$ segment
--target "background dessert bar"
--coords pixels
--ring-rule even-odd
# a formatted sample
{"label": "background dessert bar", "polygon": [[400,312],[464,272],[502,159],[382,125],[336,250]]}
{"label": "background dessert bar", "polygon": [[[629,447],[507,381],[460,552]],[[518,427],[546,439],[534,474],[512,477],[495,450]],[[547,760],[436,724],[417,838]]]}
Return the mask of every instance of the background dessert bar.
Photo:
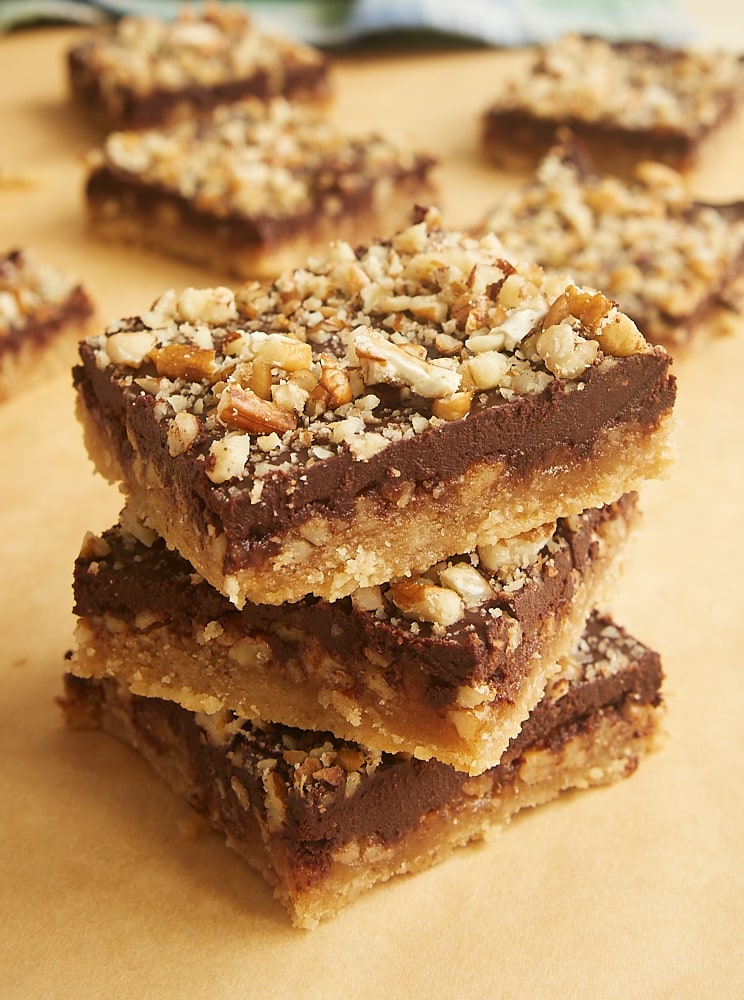
{"label": "background dessert bar", "polygon": [[183,6],[172,21],[153,16],[125,16],[103,29],[88,33],[66,53],[70,90],[78,106],[109,130],[158,125],[249,96],[265,100],[279,96],[297,100],[323,101],[331,95],[327,57],[318,50],[284,36],[260,31],[246,10],[235,4],[212,3],[198,6]]}
{"label": "background dessert bar", "polygon": [[620,304],[650,341],[678,347],[704,331],[710,333],[731,332],[741,311],[744,262],[744,201],[713,205],[696,199],[686,177],[667,165],[647,160],[635,165],[629,179],[598,171],[585,148],[566,132],[540,163],[534,177],[498,200],[476,228],[497,233],[509,252],[520,258],[536,261],[548,270],[569,274],[578,283],[597,287]]}
{"label": "background dessert bar", "polygon": [[85,187],[85,200],[92,233],[105,239],[157,250],[239,278],[274,277],[336,239],[359,243],[405,224],[413,203],[433,200],[432,159],[378,133],[345,134],[318,113],[279,97],[267,103],[252,98],[218,108],[208,115],[149,130],[111,133],[100,150],[89,154],[89,173]]}
{"label": "background dessert bar", "polygon": [[94,307],[86,290],[72,278],[28,249],[14,249],[0,255],[0,402],[57,374],[72,363],[75,355],[75,344],[88,330]]}
{"label": "background dessert bar", "polygon": [[708,51],[695,47],[683,48],[645,42],[620,42],[568,33],[554,41],[533,48],[529,58],[503,84],[482,118],[482,135],[487,154],[501,165],[538,158],[552,145],[557,128],[568,125],[586,143],[602,168],[617,171],[646,158],[662,161],[681,170],[693,167],[706,140],[717,131],[740,105],[744,91],[744,60],[733,50]]}

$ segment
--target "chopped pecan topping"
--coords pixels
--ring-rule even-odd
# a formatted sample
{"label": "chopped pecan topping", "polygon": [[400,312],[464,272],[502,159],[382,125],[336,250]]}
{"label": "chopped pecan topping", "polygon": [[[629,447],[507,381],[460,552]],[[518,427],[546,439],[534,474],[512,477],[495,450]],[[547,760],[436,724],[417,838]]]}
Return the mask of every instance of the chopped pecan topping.
{"label": "chopped pecan topping", "polygon": [[[102,336],[89,338],[101,366],[112,365],[117,377],[130,378],[137,368],[136,385],[156,397],[156,415],[163,421],[171,449],[189,448],[198,435],[209,451],[208,474],[215,483],[235,477],[252,479],[251,498],[260,503],[264,480],[300,455],[310,464],[347,452],[358,463],[372,460],[397,441],[438,428],[443,421],[468,420],[474,406],[497,405],[520,394],[541,392],[554,378],[581,379],[587,369],[615,353],[652,350],[606,296],[545,274],[532,264],[517,267],[506,260],[500,240],[488,233],[479,238],[442,229],[436,210],[430,210],[389,242],[378,241],[356,251],[346,244],[333,244],[325,255],[266,284],[250,283],[233,295],[222,289],[166,293],[140,317],[112,325]],[[395,483],[392,469],[384,491],[400,508],[409,503],[415,483]],[[176,414],[187,410],[198,417],[198,425],[180,416],[178,429],[170,430]],[[478,303],[465,317],[463,302]]]}
{"label": "chopped pecan topping", "polygon": [[[251,220],[259,233],[273,233],[268,220],[304,220],[319,213],[337,217],[342,193],[386,188],[391,179],[427,173],[431,166],[431,157],[414,153],[404,145],[380,134],[347,135],[335,128],[326,116],[280,97],[268,102],[251,97],[215,108],[209,115],[193,116],[157,128],[110,132],[101,149],[89,154],[90,172],[109,171],[189,202],[198,211],[223,219],[233,217]],[[352,295],[366,282],[365,292],[371,283],[368,275],[351,261],[339,261],[335,276]],[[420,310],[423,318],[435,319],[443,307],[435,297],[414,297],[412,308]],[[375,284],[372,293],[380,297],[381,304],[395,308],[400,300],[389,299],[386,291]],[[242,295],[241,306],[251,309],[251,292]],[[223,323],[223,318],[213,317],[212,322]]]}
{"label": "chopped pecan topping", "polygon": [[405,616],[444,626],[452,625],[461,618],[464,608],[463,600],[454,590],[434,584],[423,579],[397,581],[389,586],[388,596]]}

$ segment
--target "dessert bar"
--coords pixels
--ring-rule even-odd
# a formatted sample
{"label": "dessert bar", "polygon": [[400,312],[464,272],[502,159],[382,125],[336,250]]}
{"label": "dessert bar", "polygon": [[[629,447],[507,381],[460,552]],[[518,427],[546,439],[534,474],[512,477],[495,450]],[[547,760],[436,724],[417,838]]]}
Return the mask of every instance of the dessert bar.
{"label": "dessert bar", "polygon": [[733,318],[741,311],[744,276],[744,201],[715,205],[694,200],[683,174],[653,160],[637,163],[630,179],[598,172],[585,148],[565,133],[537,168],[535,179],[504,195],[485,216],[478,229],[496,232],[512,255],[539,262],[545,269],[570,274],[575,282],[600,288],[634,320],[649,341],[675,346],[685,342],[697,331],[728,332]]}
{"label": "dessert bar", "polygon": [[289,38],[259,31],[251,17],[237,6],[212,3],[205,4],[202,11],[183,6],[172,22],[148,16],[125,16],[106,28],[89,33],[68,52],[68,74],[73,99],[88,115],[108,130],[154,126],[250,96],[265,100],[281,95],[295,101],[326,101],[330,95],[328,59],[318,50]]}
{"label": "dessert bar", "polygon": [[84,336],[94,310],[91,300],[82,286],[29,250],[16,249],[0,255],[0,402],[70,365],[74,359],[76,341]]}
{"label": "dessert bar", "polygon": [[379,134],[346,135],[313,110],[277,98],[268,103],[250,99],[219,108],[199,119],[187,119],[162,129],[116,132],[106,138],[103,149],[90,153],[85,198],[92,232],[105,239],[148,247],[237,277],[273,277],[336,238],[356,243],[404,225],[415,202],[432,200],[431,159]]}
{"label": "dessert bar", "polygon": [[635,496],[631,495],[612,505],[557,522],[523,537],[489,546],[431,569],[427,575],[370,588],[332,603],[310,598],[284,606],[246,604],[240,612],[157,537],[139,539],[120,525],[99,536],[89,535],[76,562],[74,582],[77,648],[70,669],[81,676],[115,676],[137,694],[171,699],[192,710],[214,712],[225,707],[243,716],[306,728],[325,729],[378,750],[404,750],[424,759],[432,756],[475,774],[498,762],[509,741],[543,693],[547,681],[580,636],[589,610],[605,597],[614,579],[627,535],[635,520]]}
{"label": "dessert bar", "polygon": [[553,42],[533,48],[527,61],[507,80],[483,115],[482,130],[486,152],[493,161],[508,167],[541,157],[553,143],[557,127],[568,126],[588,144],[601,168],[617,170],[641,159],[652,158],[683,170],[693,166],[707,137],[721,126],[739,106],[744,90],[744,58],[731,52],[673,48],[646,42],[611,42],[597,37],[568,34]]}
{"label": "dessert bar", "polygon": [[67,675],[63,705],[69,722],[76,726],[100,726],[137,748],[167,782],[226,835],[227,843],[266,876],[296,926],[308,928],[333,915],[374,884],[400,874],[425,869],[459,847],[507,824],[516,812],[550,801],[563,791],[610,783],[634,772],[640,759],[656,746],[660,735],[662,674],[658,656],[608,620],[594,617],[575,651],[496,766],[474,778],[436,760],[420,761],[405,753],[381,754],[323,733],[271,725],[260,727],[226,712],[209,715],[191,713],[170,701],[135,696],[114,679],[89,680]]}
{"label": "dessert bar", "polygon": [[421,574],[444,559],[609,502],[668,470],[675,384],[666,351],[648,344],[634,324],[604,295],[505,261],[501,243],[489,233],[479,239],[443,229],[432,211],[392,238],[354,250],[344,243],[270,284],[248,283],[235,294],[225,288],[170,291],[139,316],[123,319],[81,344],[81,362],[73,372],[87,448],[100,472],[123,485],[131,510],[239,608],[246,602],[280,604],[312,594],[331,600],[404,576]]}

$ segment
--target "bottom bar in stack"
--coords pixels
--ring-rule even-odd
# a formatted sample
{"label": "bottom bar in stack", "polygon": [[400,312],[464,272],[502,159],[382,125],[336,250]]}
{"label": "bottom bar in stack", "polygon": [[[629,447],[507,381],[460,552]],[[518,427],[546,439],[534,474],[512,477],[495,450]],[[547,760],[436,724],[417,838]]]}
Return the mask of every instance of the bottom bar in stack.
{"label": "bottom bar in stack", "polygon": [[548,684],[547,692],[509,745],[499,764],[474,777],[436,760],[419,760],[406,753],[380,753],[324,733],[269,724],[261,726],[224,711],[211,715],[189,711],[170,701],[134,695],[116,678],[90,679],[66,674],[62,705],[71,726],[100,727],[134,746],[178,793],[225,834],[229,845],[265,875],[296,926],[308,928],[333,915],[368,888],[395,875],[422,870],[442,859],[454,848],[483,837],[488,830],[505,825],[519,810],[545,803],[566,790],[606,784],[633,773],[643,755],[655,748],[660,735],[662,671],[659,656],[607,618],[591,615],[579,645]]}

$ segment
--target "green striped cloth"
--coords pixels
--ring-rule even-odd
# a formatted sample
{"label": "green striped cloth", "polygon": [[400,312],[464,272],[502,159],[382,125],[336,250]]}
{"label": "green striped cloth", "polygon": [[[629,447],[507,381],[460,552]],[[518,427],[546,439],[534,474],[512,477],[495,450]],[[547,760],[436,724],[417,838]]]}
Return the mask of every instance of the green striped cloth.
{"label": "green striped cloth", "polygon": [[[695,37],[695,27],[680,0],[536,0],[314,0],[242,0],[262,29],[282,32],[316,45],[333,46],[382,32],[407,31],[430,31],[493,45],[519,45],[547,41],[569,31],[595,34],[612,39],[645,39],[680,45]],[[183,1],[177,0],[0,0],[0,31],[42,20],[93,23],[124,14],[143,14],[171,18]]]}

